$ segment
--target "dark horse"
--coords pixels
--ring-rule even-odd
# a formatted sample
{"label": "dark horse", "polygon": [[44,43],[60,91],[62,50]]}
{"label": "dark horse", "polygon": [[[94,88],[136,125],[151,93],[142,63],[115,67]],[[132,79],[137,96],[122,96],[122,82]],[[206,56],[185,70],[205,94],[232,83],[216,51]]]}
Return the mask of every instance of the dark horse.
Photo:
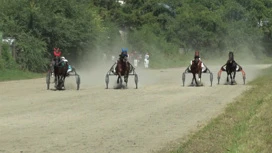
{"label": "dark horse", "polygon": [[67,75],[68,67],[68,63],[63,61],[62,61],[59,63],[55,64],[54,68],[55,82],[55,86],[58,90],[62,89],[63,86],[65,89],[64,85],[65,79]]}
{"label": "dark horse", "polygon": [[[233,52],[229,52],[229,58],[225,65],[224,64],[221,68],[221,71],[226,71],[227,75],[227,83],[229,83],[229,76],[230,78],[230,82],[231,84],[235,84],[236,83],[235,79],[236,73],[236,71],[240,71],[242,70],[242,67],[239,65],[237,63],[234,59],[234,55]],[[237,70],[237,66],[239,66],[239,69]],[[224,68],[225,67],[227,68]]]}
{"label": "dark horse", "polygon": [[122,76],[124,76],[124,82],[126,83],[126,87],[127,87],[128,79],[130,71],[130,64],[129,62],[122,58],[120,58],[117,62],[117,64],[115,68],[115,72],[118,77],[117,80],[117,84],[120,84],[118,83],[122,84]]}
{"label": "dark horse", "polygon": [[[193,75],[193,76],[192,80],[191,85],[193,85],[194,80],[197,86],[201,85],[201,81],[202,69],[202,61],[198,58],[194,58],[196,59],[192,61],[192,65],[190,66],[190,70]],[[196,75],[197,73],[199,78],[197,82]]]}

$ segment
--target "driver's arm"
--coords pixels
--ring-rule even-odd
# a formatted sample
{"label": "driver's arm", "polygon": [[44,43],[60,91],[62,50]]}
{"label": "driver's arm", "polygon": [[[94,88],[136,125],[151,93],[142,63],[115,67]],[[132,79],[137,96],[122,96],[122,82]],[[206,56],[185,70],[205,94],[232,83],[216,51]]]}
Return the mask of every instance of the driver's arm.
{"label": "driver's arm", "polygon": [[225,70],[224,68],[227,64],[228,63],[224,64],[221,68],[222,71],[226,71]]}
{"label": "driver's arm", "polygon": [[235,60],[235,62],[239,67],[239,71],[243,70],[242,69],[242,68]]}

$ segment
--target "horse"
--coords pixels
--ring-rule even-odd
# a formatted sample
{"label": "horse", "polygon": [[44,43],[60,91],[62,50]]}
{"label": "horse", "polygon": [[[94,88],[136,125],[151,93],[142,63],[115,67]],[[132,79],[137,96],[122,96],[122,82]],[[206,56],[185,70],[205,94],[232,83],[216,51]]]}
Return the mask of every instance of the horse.
{"label": "horse", "polygon": [[63,61],[61,61],[61,62],[54,65],[54,69],[55,81],[55,87],[60,90],[63,86],[65,89],[64,84],[66,76],[68,76],[67,72],[68,70],[68,63]]}
{"label": "horse", "polygon": [[227,81],[228,84],[229,80],[230,77],[231,81],[231,84],[234,84],[235,82],[236,71],[237,65],[236,61],[234,60],[234,56],[233,52],[229,52],[229,58],[226,64]]}
{"label": "horse", "polygon": [[[227,64],[224,64],[221,68],[218,73],[218,85],[219,83],[222,71],[226,71],[227,75],[226,85],[227,84],[230,82],[231,85],[236,84],[235,78],[236,74],[236,72],[240,72],[241,70],[242,74],[244,83],[245,84],[246,75],[243,69],[234,59],[234,54],[233,52],[229,52],[229,58],[226,63]],[[228,80],[231,79],[230,81]]]}
{"label": "horse", "polygon": [[127,87],[128,79],[131,68],[130,69],[130,64],[127,60],[126,62],[125,59],[120,58],[117,62],[117,64],[115,68],[115,72],[118,77],[117,80],[117,84],[120,84],[118,83],[122,84],[122,76],[124,76],[124,82],[126,83],[126,87]]}
{"label": "horse", "polygon": [[[199,58],[195,58],[195,60],[193,60],[191,66],[190,65],[190,70],[193,75],[193,76],[192,80],[191,85],[193,85],[194,80],[197,86],[201,85],[201,81],[202,69],[202,62]],[[198,75],[199,79],[197,82],[196,75],[197,73]]]}
{"label": "horse", "polygon": [[[220,71],[218,73],[219,78],[221,76],[221,72],[224,71],[226,71],[227,75],[227,79],[226,81],[227,83],[231,82],[229,83],[234,84],[237,82],[235,81],[236,71],[241,71],[243,72],[244,75],[244,73],[241,66],[238,65],[234,59],[234,54],[233,52],[229,52],[229,58],[226,63],[226,64],[222,66]],[[237,70],[237,66],[239,66],[239,69]],[[226,68],[223,67],[227,66],[226,67]],[[230,82],[229,80],[230,78]]]}

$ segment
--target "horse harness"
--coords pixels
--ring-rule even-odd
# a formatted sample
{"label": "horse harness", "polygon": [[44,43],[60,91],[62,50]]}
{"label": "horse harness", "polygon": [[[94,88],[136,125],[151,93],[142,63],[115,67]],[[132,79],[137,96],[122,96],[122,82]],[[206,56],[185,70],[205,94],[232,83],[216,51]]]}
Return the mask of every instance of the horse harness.
{"label": "horse harness", "polygon": [[68,63],[64,61],[60,61],[57,63],[56,61],[55,66],[56,67],[62,67],[66,65]]}
{"label": "horse harness", "polygon": [[[242,67],[236,63],[236,61],[232,59],[229,59],[226,64],[221,67],[222,72],[223,71],[227,71],[227,67],[230,67],[230,69],[232,68],[236,68],[234,69],[238,72],[242,70]],[[238,70],[237,68],[238,66]]]}
{"label": "horse harness", "polygon": [[[194,58],[196,59],[192,62],[198,66],[201,66],[202,63],[200,59],[198,58]],[[193,64],[192,63],[192,65],[193,65]]]}

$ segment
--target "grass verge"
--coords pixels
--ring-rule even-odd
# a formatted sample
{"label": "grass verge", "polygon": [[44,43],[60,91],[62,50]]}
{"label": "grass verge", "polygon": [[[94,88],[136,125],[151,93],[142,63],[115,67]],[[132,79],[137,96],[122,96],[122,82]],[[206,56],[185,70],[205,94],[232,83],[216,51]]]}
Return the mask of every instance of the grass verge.
{"label": "grass verge", "polygon": [[209,123],[202,129],[196,133],[190,136],[188,140],[184,143],[176,150],[170,153],[241,153],[257,153],[261,152],[264,153],[268,153],[272,152],[272,110],[271,112],[272,104],[272,81],[271,77],[272,73],[272,69],[271,67],[263,71],[264,75],[258,78],[251,82],[252,88],[245,92],[239,97],[238,97],[234,103],[229,104],[224,113],[220,115]]}
{"label": "grass verge", "polygon": [[0,81],[4,81],[17,80],[32,79],[37,78],[41,78],[45,76],[43,74],[35,73],[27,71],[15,70],[10,70],[4,69],[6,70],[0,70]]}

